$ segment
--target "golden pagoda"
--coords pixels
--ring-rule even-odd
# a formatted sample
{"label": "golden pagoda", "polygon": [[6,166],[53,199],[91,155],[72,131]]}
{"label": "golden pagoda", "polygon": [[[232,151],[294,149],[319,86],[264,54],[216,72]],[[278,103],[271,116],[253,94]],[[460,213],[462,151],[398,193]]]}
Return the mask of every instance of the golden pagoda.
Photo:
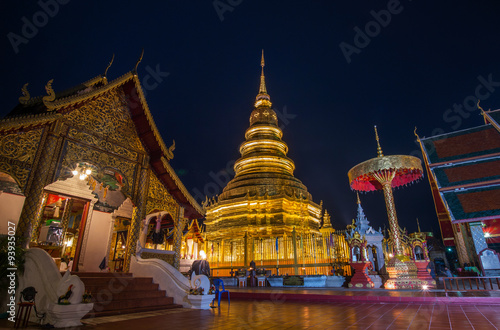
{"label": "golden pagoda", "polygon": [[305,185],[292,174],[295,168],[294,161],[287,157],[288,147],[282,139],[283,133],[279,126],[276,113],[271,107],[272,103],[266,88],[264,72],[264,56],[262,52],[260,86],[250,118],[250,125],[245,134],[245,140],[240,146],[241,157],[234,164],[235,176],[227,185],[219,196],[205,202],[206,220],[207,255],[213,269],[244,267],[252,260],[258,265],[275,267],[293,274],[299,274],[299,266],[304,269],[308,263],[317,270],[318,263],[325,262],[328,258],[322,248],[324,244],[320,229],[322,214],[322,206],[314,202]]}

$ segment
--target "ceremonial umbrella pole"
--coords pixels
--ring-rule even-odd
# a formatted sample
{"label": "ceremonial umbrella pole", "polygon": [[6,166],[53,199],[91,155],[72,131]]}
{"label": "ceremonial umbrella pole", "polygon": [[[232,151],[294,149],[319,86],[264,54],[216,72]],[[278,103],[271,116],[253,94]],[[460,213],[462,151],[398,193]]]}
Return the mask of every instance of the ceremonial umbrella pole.
{"label": "ceremonial umbrella pole", "polygon": [[391,289],[402,289],[421,288],[421,283],[416,277],[417,270],[416,265],[409,257],[404,254],[404,249],[402,239],[403,234],[398,224],[392,188],[398,187],[412,183],[422,178],[423,172],[420,159],[412,156],[400,155],[384,156],[381,149],[377,130],[375,125],[378,156],[357,165],[350,170],[348,174],[350,185],[353,190],[364,192],[382,190],[384,195],[394,250],[395,254],[388,262],[387,268],[390,278],[386,283],[385,287]]}

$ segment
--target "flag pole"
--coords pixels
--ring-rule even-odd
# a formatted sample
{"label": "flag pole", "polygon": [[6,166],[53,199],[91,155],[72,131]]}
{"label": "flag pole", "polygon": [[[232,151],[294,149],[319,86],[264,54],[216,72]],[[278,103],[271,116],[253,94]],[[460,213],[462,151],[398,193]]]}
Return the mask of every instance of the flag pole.
{"label": "flag pole", "polygon": [[276,238],[276,251],[277,267],[277,275],[279,275],[279,246],[278,235]]}

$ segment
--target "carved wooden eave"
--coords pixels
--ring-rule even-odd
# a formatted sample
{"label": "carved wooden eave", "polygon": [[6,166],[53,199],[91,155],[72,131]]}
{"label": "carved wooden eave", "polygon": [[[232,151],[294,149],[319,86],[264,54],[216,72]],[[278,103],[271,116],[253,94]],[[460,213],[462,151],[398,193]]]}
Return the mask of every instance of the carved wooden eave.
{"label": "carved wooden eave", "polygon": [[11,117],[5,118],[0,120],[0,131],[4,131],[17,130],[23,128],[33,128],[33,127],[51,123],[57,120],[63,116],[59,113],[41,113],[43,114],[25,115],[27,116]]}

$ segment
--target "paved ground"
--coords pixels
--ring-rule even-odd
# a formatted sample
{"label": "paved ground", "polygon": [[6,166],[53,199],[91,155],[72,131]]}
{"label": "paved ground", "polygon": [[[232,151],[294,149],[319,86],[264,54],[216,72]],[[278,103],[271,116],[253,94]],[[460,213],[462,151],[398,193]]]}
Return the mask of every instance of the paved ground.
{"label": "paved ground", "polygon": [[[272,301],[233,300],[229,306],[227,301],[221,303],[221,307],[208,310],[197,310],[181,309],[105,317],[85,320],[86,326],[74,328],[86,330],[117,329],[123,330],[130,329],[233,329],[390,329],[500,329],[500,319],[499,306],[489,305],[393,304],[339,303],[289,302],[277,299]],[[2,320],[0,324],[2,328],[12,328],[13,324]],[[32,325],[31,329],[36,329],[40,327]]]}
{"label": "paved ground", "polygon": [[[416,290],[404,290],[325,288],[228,288],[231,293],[231,305],[224,294],[221,303],[221,307],[208,310],[177,309],[88,319],[82,321],[86,324],[72,329],[92,330],[111,329],[125,330],[130,329],[229,329],[233,330],[248,329],[423,329],[500,329],[500,292],[457,292],[446,295],[443,290],[420,291]],[[0,329],[13,328],[13,323],[0,319]],[[41,329],[39,325],[31,324],[30,329]]]}

